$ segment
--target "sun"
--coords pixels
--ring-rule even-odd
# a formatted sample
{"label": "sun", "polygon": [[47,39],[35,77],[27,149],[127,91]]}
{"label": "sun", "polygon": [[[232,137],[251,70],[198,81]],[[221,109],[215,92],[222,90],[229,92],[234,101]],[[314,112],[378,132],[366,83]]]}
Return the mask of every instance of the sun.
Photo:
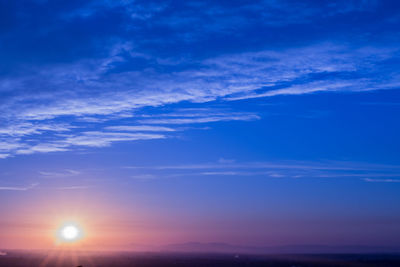
{"label": "sun", "polygon": [[66,226],[63,228],[61,233],[63,238],[67,240],[73,240],[77,238],[79,234],[79,230],[76,226],[70,225],[68,226]]}
{"label": "sun", "polygon": [[76,242],[82,239],[84,234],[82,228],[77,223],[73,222],[66,222],[58,229],[57,234],[57,240],[62,243],[69,243]]}

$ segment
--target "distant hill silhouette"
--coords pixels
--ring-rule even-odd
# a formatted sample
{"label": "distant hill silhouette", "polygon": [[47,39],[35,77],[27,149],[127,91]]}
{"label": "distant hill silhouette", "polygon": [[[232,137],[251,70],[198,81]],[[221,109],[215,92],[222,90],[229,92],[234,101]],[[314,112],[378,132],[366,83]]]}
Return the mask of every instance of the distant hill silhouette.
{"label": "distant hill silhouette", "polygon": [[212,243],[188,242],[184,243],[171,244],[163,246],[145,246],[132,244],[131,246],[134,250],[143,251],[173,252],[196,253],[236,253],[259,254],[310,254],[314,253],[318,254],[331,253],[400,253],[400,248],[395,247],[373,246],[336,246],[314,245],[304,245],[272,246],[246,246],[234,245],[226,243],[210,242]]}

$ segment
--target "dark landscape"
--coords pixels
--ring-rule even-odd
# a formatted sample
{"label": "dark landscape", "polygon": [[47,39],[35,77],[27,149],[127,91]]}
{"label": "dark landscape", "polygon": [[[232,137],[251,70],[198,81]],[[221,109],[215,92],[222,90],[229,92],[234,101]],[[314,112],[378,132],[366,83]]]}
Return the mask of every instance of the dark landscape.
{"label": "dark landscape", "polygon": [[186,253],[139,253],[135,252],[103,253],[63,252],[61,251],[48,253],[40,252],[10,251],[5,255],[0,257],[0,266],[4,267],[47,266],[56,266],[60,267],[79,266],[85,267],[102,266],[142,266],[146,267],[161,266],[200,266],[275,266],[280,267],[288,266],[292,267],[337,266],[383,266],[387,267],[396,266],[400,266],[400,254],[291,254],[269,255],[230,254]]}

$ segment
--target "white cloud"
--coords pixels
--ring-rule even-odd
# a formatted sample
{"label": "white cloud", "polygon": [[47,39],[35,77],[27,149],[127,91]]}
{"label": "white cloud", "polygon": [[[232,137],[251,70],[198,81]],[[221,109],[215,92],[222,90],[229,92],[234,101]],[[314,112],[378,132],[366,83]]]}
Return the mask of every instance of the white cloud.
{"label": "white cloud", "polygon": [[238,162],[234,161],[232,162],[225,162],[213,163],[213,162],[197,164],[168,165],[154,166],[147,167],[143,166],[129,166],[124,168],[146,168],[160,170],[188,170],[211,169],[284,169],[288,170],[299,169],[307,171],[310,170],[324,170],[347,171],[361,170],[390,169],[400,169],[400,167],[391,165],[387,166],[385,165],[359,164],[344,162],[317,162],[295,161],[273,162]]}
{"label": "white cloud", "polygon": [[137,125],[133,126],[129,125],[122,125],[120,126],[109,126],[104,128],[104,129],[114,131],[119,131],[136,132],[140,131],[145,132],[171,132],[176,131],[175,129],[167,127],[150,125]]}
{"label": "white cloud", "polygon": [[[62,81],[50,86],[55,87],[56,91],[52,93],[41,93],[36,96],[36,103],[32,103],[25,95],[10,100],[12,105],[18,104],[18,110],[9,109],[7,114],[22,119],[40,120],[54,118],[60,116],[71,116],[84,117],[96,115],[103,115],[110,116],[116,113],[149,106],[159,106],[182,101],[201,102],[211,101],[222,97],[239,98],[254,97],[256,90],[271,88],[274,93],[263,93],[257,96],[272,96],[282,94],[298,94],[307,93],[323,90],[336,90],[357,91],[368,88],[377,89],[377,85],[370,75],[364,76],[370,80],[364,80],[360,85],[360,78],[336,81],[331,79],[310,84],[298,85],[289,84],[278,90],[272,88],[277,84],[293,82],[312,73],[359,72],[370,72],[373,65],[391,57],[397,51],[389,48],[370,48],[350,49],[346,47],[326,43],[323,44],[281,51],[266,51],[228,55],[197,62],[197,67],[193,69],[186,69],[180,72],[154,75],[154,71],[128,72],[110,74],[104,77],[104,70],[100,67],[104,62],[108,62],[110,58],[99,59],[91,62],[85,61],[76,63],[72,66],[61,66],[43,71],[39,76],[31,79],[46,80],[50,83],[57,80]],[[392,80],[380,81],[380,87],[385,88],[387,83],[392,86],[400,81],[400,77],[393,77]],[[14,91],[22,90],[26,86],[22,80]],[[320,89],[331,83],[336,83],[335,88]],[[49,100],[44,104],[40,104],[42,99]],[[72,87],[76,89],[72,92],[66,89]],[[74,73],[69,73],[66,69],[70,69]],[[77,84],[77,79],[83,81]],[[113,88],[112,92],[106,88]]]}
{"label": "white cloud", "polygon": [[78,171],[69,169],[66,169],[66,170],[58,172],[40,171],[40,175],[48,177],[66,177],[79,175],[82,172]]}
{"label": "white cloud", "polygon": [[109,146],[112,142],[129,141],[139,140],[162,139],[167,136],[160,134],[134,133],[107,132],[92,131],[90,132],[85,132],[75,136],[70,136],[59,142],[65,144],[69,146],[79,146],[98,147],[102,147]]}
{"label": "white cloud", "polygon": [[400,177],[400,167],[396,165],[381,165],[352,162],[341,162],[329,161],[325,162],[299,161],[267,162],[220,162],[218,163],[184,164],[180,165],[150,166],[132,166],[123,168],[135,170],[135,172],[142,170],[147,174],[162,177],[179,177],[202,176],[235,176],[239,177],[258,176],[268,178],[311,178],[315,179],[338,178],[358,179],[361,177],[387,177],[384,179],[376,179],[366,178],[365,181],[370,182],[399,182],[394,177]]}
{"label": "white cloud", "polygon": [[23,187],[15,186],[0,186],[0,190],[15,191],[27,191],[34,188],[38,186],[38,183],[33,183],[35,184],[32,184],[28,186]]}
{"label": "white cloud", "polygon": [[[0,120],[8,123],[0,128],[0,159],[17,154],[26,154],[69,151],[72,146],[95,147],[108,146],[115,142],[167,138],[162,132],[173,132],[177,130],[163,125],[201,124],[226,121],[249,121],[261,119],[258,114],[212,109],[190,109],[161,114],[143,112],[143,108],[155,108],[184,101],[195,103],[203,103],[215,100],[227,101],[283,95],[298,95],[326,91],[332,92],[377,90],[400,87],[400,77],[397,73],[381,72],[376,66],[396,55],[398,49],[387,47],[365,47],[356,49],[328,43],[275,51],[268,50],[227,55],[191,62],[196,67],[184,68],[180,71],[159,73],[151,68],[139,71],[111,72],[117,62],[126,60],[123,55],[139,56],[148,60],[156,60],[160,65],[171,64],[161,58],[155,58],[150,55],[137,55],[132,44],[121,42],[111,47],[107,57],[95,59],[87,59],[71,63],[39,68],[35,74],[0,80],[0,90],[14,93],[5,95],[0,106]],[[341,78],[337,73],[358,73],[354,77],[347,75]],[[309,76],[321,73],[325,78],[310,78]],[[26,94],[27,87],[39,93],[33,94]],[[116,120],[115,126],[105,123],[110,120]],[[178,65],[186,63],[185,59],[173,63]],[[142,108],[140,115],[132,115]]]}
{"label": "white cloud", "polygon": [[192,124],[207,123],[211,122],[230,121],[251,121],[260,119],[261,118],[257,115],[253,114],[248,114],[250,115],[240,115],[218,116],[201,117],[193,118],[177,118],[163,119],[165,118],[158,119],[154,119],[140,120],[139,122],[146,124],[146,123],[153,124]]}
{"label": "white cloud", "polygon": [[201,175],[212,176],[216,175],[219,176],[223,175],[221,176],[235,176],[239,174],[243,175],[243,173],[231,171],[220,171],[216,172],[206,172],[198,173]]}
{"label": "white cloud", "polygon": [[33,146],[25,145],[24,144],[25,147],[21,149],[16,150],[15,154],[25,154],[42,153],[55,152],[59,152],[68,151],[68,148],[65,147],[68,147],[64,144],[46,143],[41,143],[43,144],[31,145]]}
{"label": "white cloud", "polygon": [[231,163],[231,164],[235,162],[237,160],[233,159],[229,159],[221,158],[217,160],[219,161],[218,162],[222,164],[226,164],[229,163],[227,164]]}
{"label": "white cloud", "polygon": [[80,185],[78,186],[70,186],[60,187],[54,188],[57,190],[82,190],[90,188],[91,186],[84,185]]}
{"label": "white cloud", "polygon": [[378,179],[364,178],[363,180],[367,182],[385,183],[400,183],[400,179]]}
{"label": "white cloud", "polygon": [[57,124],[59,123],[52,124],[48,124],[36,123],[36,124],[28,122],[21,122],[15,121],[10,125],[0,128],[0,136],[4,135],[13,136],[22,136],[35,134],[39,134],[45,132],[59,132],[70,131],[72,127],[72,126],[65,124]]}
{"label": "white cloud", "polygon": [[132,176],[131,177],[131,178],[136,179],[142,180],[155,179],[157,176],[150,174],[136,174]]}
{"label": "white cloud", "polygon": [[10,156],[10,154],[0,153],[0,159],[6,158]]}

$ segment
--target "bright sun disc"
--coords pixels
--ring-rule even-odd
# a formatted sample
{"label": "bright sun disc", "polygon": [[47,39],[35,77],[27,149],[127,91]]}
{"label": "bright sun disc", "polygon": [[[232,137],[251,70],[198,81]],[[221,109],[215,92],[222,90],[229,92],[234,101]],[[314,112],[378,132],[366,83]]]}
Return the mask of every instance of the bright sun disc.
{"label": "bright sun disc", "polygon": [[73,240],[77,238],[79,233],[79,231],[77,227],[70,225],[72,226],[67,226],[62,229],[62,235],[65,239],[69,240]]}
{"label": "bright sun disc", "polygon": [[77,224],[73,223],[67,223],[65,224],[59,228],[58,233],[57,231],[58,240],[62,242],[74,242],[80,240],[83,236],[83,232],[81,228]]}

